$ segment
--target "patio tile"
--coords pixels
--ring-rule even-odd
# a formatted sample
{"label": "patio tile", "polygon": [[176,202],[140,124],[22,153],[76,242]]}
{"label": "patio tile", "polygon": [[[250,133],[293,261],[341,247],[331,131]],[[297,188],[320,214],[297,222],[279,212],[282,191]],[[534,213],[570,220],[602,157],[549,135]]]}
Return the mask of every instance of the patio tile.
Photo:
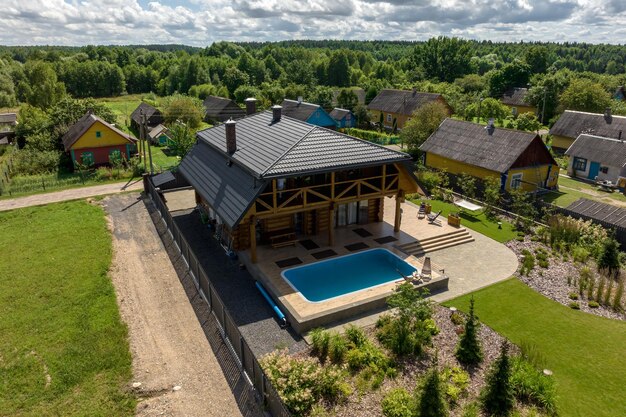
{"label": "patio tile", "polygon": [[361,250],[364,249],[369,248],[369,245],[366,244],[362,242],[359,242],[343,246],[348,250],[352,252],[353,251]]}
{"label": "patio tile", "polygon": [[318,252],[312,253],[311,255],[315,258],[319,260],[333,256],[337,255],[337,254],[334,250],[330,249],[329,249]]}
{"label": "patio tile", "polygon": [[304,240],[300,240],[299,242],[305,249],[309,250],[318,249],[319,247],[319,245],[312,240],[310,239],[306,239]]}
{"label": "patio tile", "polygon": [[276,264],[279,268],[283,268],[300,264],[304,263],[303,262],[300,258],[296,257],[291,257],[293,258],[289,258],[281,260],[275,262]]}
{"label": "patio tile", "polygon": [[375,241],[380,244],[384,244],[392,242],[399,240],[398,239],[394,237],[389,235],[390,236],[386,236],[374,239],[374,241]]}
{"label": "patio tile", "polygon": [[363,228],[359,228],[351,230],[360,236],[365,238],[368,237],[372,236],[372,233],[371,233],[367,230]]}

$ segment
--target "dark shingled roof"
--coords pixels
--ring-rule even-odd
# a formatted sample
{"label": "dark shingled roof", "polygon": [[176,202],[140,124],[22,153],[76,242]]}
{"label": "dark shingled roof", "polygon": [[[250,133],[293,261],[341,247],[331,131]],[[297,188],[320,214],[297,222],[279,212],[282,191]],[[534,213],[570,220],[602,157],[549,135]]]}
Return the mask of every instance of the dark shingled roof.
{"label": "dark shingled roof", "polygon": [[604,165],[615,167],[623,167],[626,163],[626,143],[620,140],[591,135],[581,134],[572,144],[565,153],[566,155],[583,157],[592,161],[600,162]]}
{"label": "dark shingled roof", "polygon": [[246,115],[245,110],[238,106],[236,102],[230,99],[214,96],[209,96],[204,100],[203,105],[206,110],[206,119],[210,120],[214,120],[222,122],[232,119],[235,120],[243,117]]}
{"label": "dark shingled roof", "polygon": [[127,133],[124,132],[95,115],[89,112],[88,112],[72,126],[71,126],[67,133],[63,136],[62,140],[65,150],[68,151],[75,142],[96,122],[100,122],[132,143],[134,143],[137,139]]}
{"label": "dark shingled roof", "polygon": [[169,137],[171,136],[171,133],[168,128],[161,124],[159,124],[151,129],[148,134],[150,138],[154,140],[162,134],[163,134]]}
{"label": "dark shingled roof", "polygon": [[581,198],[568,206],[567,209],[586,217],[611,224],[619,227],[626,228],[626,209],[612,205],[591,200],[585,198]]}
{"label": "dark shingled roof", "polygon": [[13,125],[17,124],[17,114],[15,113],[4,113],[0,114],[0,124],[9,124]]}
{"label": "dark shingled roof", "polygon": [[304,102],[300,102],[296,100],[284,99],[281,104],[282,110],[283,115],[303,121],[307,121],[308,119],[320,106],[316,104]]}
{"label": "dark shingled roof", "polygon": [[531,104],[526,101],[526,99],[528,92],[528,88],[512,88],[504,93],[501,99],[501,103],[511,106],[531,106]]}
{"label": "dark shingled roof", "polygon": [[[285,116],[275,123],[271,110],[244,117],[236,123],[237,150],[230,156],[226,154],[225,124],[197,132],[198,141],[180,164],[180,171],[194,187],[220,214],[231,228],[236,226],[269,178],[295,176],[307,173],[326,172],[347,168],[397,162],[404,163],[412,161],[408,154],[391,150],[381,146]],[[234,162],[228,167],[227,161]]]}
{"label": "dark shingled roof", "polygon": [[370,103],[367,108],[371,110],[384,111],[382,112],[403,114],[409,116],[418,108],[426,104],[442,98],[441,94],[417,92],[412,91],[389,89],[383,89]]}
{"label": "dark shingled roof", "polygon": [[338,121],[341,120],[346,117],[346,115],[350,114],[351,112],[350,110],[339,108],[334,108],[329,114],[331,118]]}
{"label": "dark shingled roof", "polygon": [[550,130],[550,134],[555,135],[572,138],[576,138],[581,134],[587,134],[618,139],[620,131],[623,131],[623,135],[626,134],[626,117],[613,115],[608,116],[604,114],[582,112],[578,111],[566,110],[556,122]]}
{"label": "dark shingled roof", "polygon": [[145,102],[142,102],[131,114],[131,119],[138,124],[141,124],[141,112],[143,109],[143,114],[145,114],[147,120],[151,118],[152,116],[156,114],[160,116],[161,114],[159,110]]}
{"label": "dark shingled roof", "polygon": [[446,118],[433,134],[424,142],[420,148],[423,152],[431,153],[468,164],[503,173],[507,171],[538,135],[533,133],[496,127],[490,136],[485,126],[469,122]]}

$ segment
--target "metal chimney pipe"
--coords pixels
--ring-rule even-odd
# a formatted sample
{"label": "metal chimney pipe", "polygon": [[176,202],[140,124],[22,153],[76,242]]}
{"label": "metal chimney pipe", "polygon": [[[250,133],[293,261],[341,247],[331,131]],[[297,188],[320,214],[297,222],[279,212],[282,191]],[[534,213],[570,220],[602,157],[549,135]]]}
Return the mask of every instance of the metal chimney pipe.
{"label": "metal chimney pipe", "polygon": [[224,123],[225,127],[226,143],[227,153],[231,155],[234,154],[237,149],[236,138],[236,122],[230,119]]}
{"label": "metal chimney pipe", "polygon": [[252,97],[248,98],[244,100],[246,108],[246,115],[251,115],[255,113],[256,113],[256,107],[257,99]]}
{"label": "metal chimney pipe", "polygon": [[275,106],[272,106],[273,116],[273,122],[277,122],[281,120],[282,110],[282,106],[277,105],[273,105]]}

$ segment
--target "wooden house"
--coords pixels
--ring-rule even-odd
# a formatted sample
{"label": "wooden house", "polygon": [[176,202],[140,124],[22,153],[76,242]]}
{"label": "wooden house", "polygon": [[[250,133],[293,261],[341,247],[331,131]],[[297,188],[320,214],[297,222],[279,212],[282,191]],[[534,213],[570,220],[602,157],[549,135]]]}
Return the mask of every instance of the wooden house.
{"label": "wooden house", "polygon": [[527,102],[528,92],[528,88],[513,88],[506,91],[501,98],[501,103],[505,105],[511,109],[512,114],[516,115],[529,112],[535,114],[537,111],[536,107],[531,104]]}
{"label": "wooden house", "polygon": [[337,128],[352,128],[356,127],[357,123],[354,113],[349,110],[345,109],[338,108],[334,108],[329,114],[331,118],[335,120]]}
{"label": "wooden house", "polygon": [[147,103],[143,102],[131,113],[131,127],[137,131],[139,131],[139,127],[142,122],[141,118],[141,114],[144,114],[146,119],[146,125],[151,128],[158,125],[163,123],[164,119],[162,113],[156,108]]}
{"label": "wooden house", "polygon": [[135,153],[136,145],[136,140],[133,136],[122,131],[98,117],[91,112],[87,112],[84,116],[75,123],[62,138],[65,151],[70,154],[73,164],[77,162],[89,166],[94,166],[109,164],[111,156],[118,155],[127,160]]}
{"label": "wooden house", "polygon": [[383,218],[384,197],[396,197],[394,230],[400,230],[401,213],[400,206],[405,194],[419,191],[410,156],[378,145],[282,115],[282,107],[274,106],[272,110],[258,113],[198,132],[196,144],[180,163],[179,171],[195,189],[197,202],[202,205],[215,225],[217,233],[224,247],[236,251],[250,249],[251,262],[256,262],[256,249],[259,244],[278,246],[292,244],[300,235],[327,235],[329,246],[333,245],[335,228],[357,223],[381,222]]}
{"label": "wooden house", "polygon": [[336,129],[336,122],[320,105],[305,102],[300,98],[297,100],[291,100],[287,99],[283,100],[281,106],[283,110],[283,115],[314,125],[332,129]]}
{"label": "wooden house", "polygon": [[532,193],[540,188],[554,189],[558,183],[559,167],[538,134],[529,132],[498,128],[448,118],[444,120],[438,128],[419,148],[425,153],[425,164],[429,167],[445,170],[453,174],[465,173],[483,179],[494,177],[500,179],[501,189],[521,188]]}
{"label": "wooden house", "polygon": [[0,113],[0,131],[14,131],[18,123],[17,120],[17,114],[15,113]]}
{"label": "wooden house", "polygon": [[611,110],[607,109],[604,114],[566,110],[555,123],[550,130],[552,137],[552,148],[563,152],[566,151],[581,134],[586,134],[616,139],[620,138],[624,134],[626,134],[626,117],[620,116],[612,115]]}
{"label": "wooden house", "polygon": [[410,119],[415,111],[425,104],[437,101],[445,105],[448,110],[448,115],[452,115],[452,109],[441,94],[418,92],[415,88],[411,91],[390,89],[383,89],[369,104],[367,107],[371,115],[372,122],[382,122],[385,127],[391,129],[395,127],[402,129],[407,121]]}
{"label": "wooden house", "polygon": [[586,134],[581,134],[568,149],[565,154],[569,156],[568,171],[569,176],[594,180],[606,180],[618,184],[620,177],[626,177],[626,143],[622,140],[609,138]]}
{"label": "wooden house", "polygon": [[171,133],[169,129],[163,125],[159,124],[151,129],[148,135],[152,143],[157,145],[166,146],[170,143],[171,139]]}
{"label": "wooden house", "polygon": [[222,123],[230,119],[236,120],[245,116],[246,112],[233,100],[226,98],[214,96],[209,96],[202,102],[206,112],[205,115],[205,121],[212,124],[218,123]]}

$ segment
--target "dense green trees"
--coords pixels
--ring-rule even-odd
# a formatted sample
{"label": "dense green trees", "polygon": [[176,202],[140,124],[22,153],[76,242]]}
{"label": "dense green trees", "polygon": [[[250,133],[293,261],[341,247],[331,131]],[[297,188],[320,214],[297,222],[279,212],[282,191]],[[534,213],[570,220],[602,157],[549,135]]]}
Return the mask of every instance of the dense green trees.
{"label": "dense green trees", "polygon": [[446,107],[439,102],[432,102],[418,108],[414,113],[411,119],[405,125],[400,135],[404,144],[406,144],[410,153],[417,153],[420,146],[437,128],[448,115]]}
{"label": "dense green trees", "polygon": [[422,67],[427,78],[442,81],[450,82],[471,72],[470,63],[471,53],[470,44],[466,41],[457,38],[441,37],[435,38],[431,38],[425,43],[416,47],[414,51],[414,59],[417,64]]}
{"label": "dense green trees", "polygon": [[51,65],[42,61],[28,61],[24,66],[24,77],[17,85],[17,94],[18,98],[21,102],[30,104],[37,107],[44,108],[49,108],[62,98],[65,93],[65,87],[63,83],[58,81],[57,75]]}
{"label": "dense green trees", "polygon": [[168,97],[164,104],[163,114],[165,123],[170,124],[177,122],[182,122],[190,128],[195,129],[199,127],[204,117],[204,108],[202,104],[202,101],[194,97],[177,94],[170,97]]}
{"label": "dense green trees", "polygon": [[574,79],[565,90],[560,97],[560,105],[562,110],[566,109],[602,113],[607,107],[611,107],[612,100],[610,94],[598,83],[585,79]]}

